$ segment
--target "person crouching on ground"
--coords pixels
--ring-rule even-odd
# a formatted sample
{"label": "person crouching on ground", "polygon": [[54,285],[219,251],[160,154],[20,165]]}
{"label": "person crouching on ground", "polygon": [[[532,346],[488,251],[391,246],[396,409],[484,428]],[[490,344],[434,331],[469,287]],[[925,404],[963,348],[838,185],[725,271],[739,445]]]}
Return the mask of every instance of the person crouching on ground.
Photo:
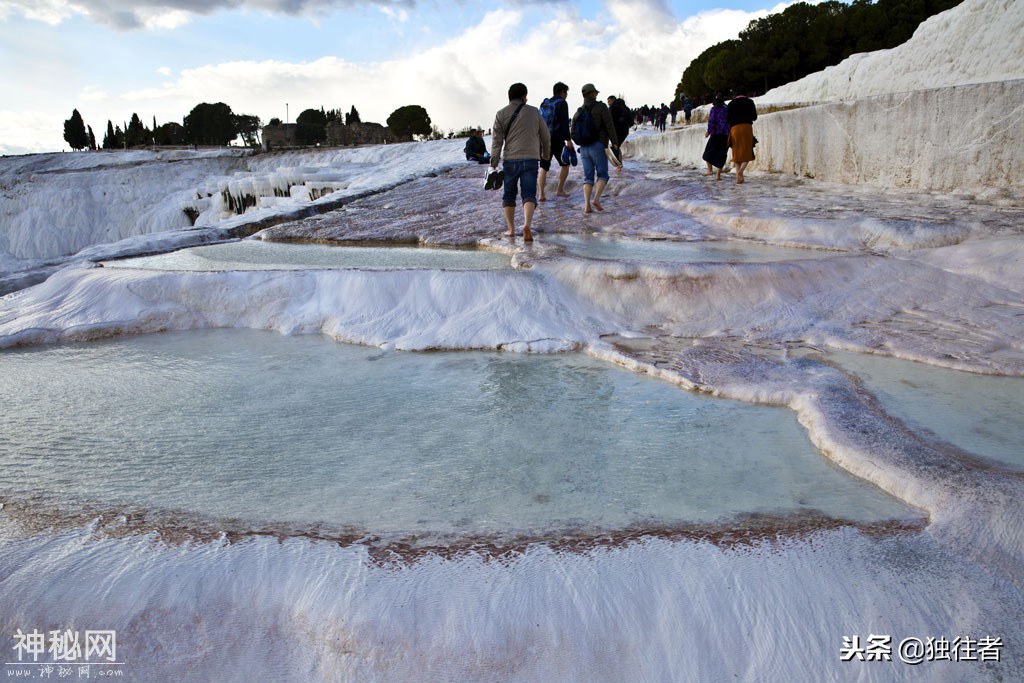
{"label": "person crouching on ground", "polygon": [[[599,92],[593,84],[587,83],[582,89],[584,104],[577,111],[572,120],[572,138],[579,148],[584,172],[584,192],[585,204],[584,213],[592,213],[594,209],[603,211],[600,199],[608,183],[608,160],[605,150],[610,144],[614,150],[619,146],[611,115],[607,105],[596,98]],[[595,188],[595,174],[597,179]]]}
{"label": "person crouching on ground", "polygon": [[517,192],[521,190],[525,222],[523,228],[524,241],[533,241],[531,229],[533,215],[537,205],[537,182],[539,166],[550,168],[551,149],[549,131],[538,109],[526,104],[528,89],[523,83],[514,83],[508,90],[509,105],[497,111],[492,131],[491,167],[496,168],[502,159],[504,175],[502,203],[509,236],[515,237],[515,208]]}
{"label": "person crouching on ground", "polygon": [[483,138],[482,130],[477,129],[472,131],[466,143],[464,150],[467,161],[475,161],[480,164],[484,164],[490,161],[491,156],[486,149],[486,144]]}
{"label": "person crouching on ground", "polygon": [[744,181],[744,172],[749,162],[755,160],[752,124],[757,118],[756,108],[752,99],[745,95],[741,94],[732,99],[727,106],[727,121],[730,127],[728,139],[733,151],[733,156],[732,160],[735,165],[736,177],[736,183],[741,185]]}

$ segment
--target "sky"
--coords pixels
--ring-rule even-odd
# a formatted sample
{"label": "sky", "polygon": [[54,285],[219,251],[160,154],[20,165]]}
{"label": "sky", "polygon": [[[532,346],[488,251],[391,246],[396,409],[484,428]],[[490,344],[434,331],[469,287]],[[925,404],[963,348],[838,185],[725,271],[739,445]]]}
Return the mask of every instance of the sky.
{"label": "sky", "polygon": [[570,105],[580,100],[580,86],[592,81],[602,93],[623,95],[631,106],[667,102],[689,61],[710,45],[736,36],[751,21],[789,5],[773,0],[508,0],[501,2],[419,0],[0,0],[0,155],[64,150],[63,122],[77,108],[100,142],[108,120],[122,125],[136,112],[147,126],[181,120],[199,102],[226,102],[234,112],[293,121],[304,108],[357,109],[363,120],[384,123],[391,112],[404,104],[424,105],[434,124],[446,131],[473,125],[489,129],[496,110],[507,103],[507,86],[520,80],[530,88],[529,102],[538,105],[556,80],[570,84]]}

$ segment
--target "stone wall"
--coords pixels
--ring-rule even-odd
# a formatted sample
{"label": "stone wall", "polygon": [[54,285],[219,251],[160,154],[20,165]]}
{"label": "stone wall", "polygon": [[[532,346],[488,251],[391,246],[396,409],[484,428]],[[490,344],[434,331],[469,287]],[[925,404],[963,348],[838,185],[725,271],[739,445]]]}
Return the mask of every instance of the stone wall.
{"label": "stone wall", "polygon": [[345,125],[339,119],[328,123],[326,129],[327,138],[325,143],[330,146],[342,146],[372,144],[387,144],[397,142],[397,138],[392,133],[390,129],[379,124],[370,122]]}
{"label": "stone wall", "polygon": [[281,124],[269,125],[262,128],[262,137],[263,149],[267,150],[294,147],[298,145],[297,138],[297,124]]}
{"label": "stone wall", "polygon": [[[754,125],[757,160],[750,165],[753,170],[792,174],[835,182],[940,191],[1007,192],[1024,197],[1024,79],[885,95],[844,102],[817,105],[760,116]],[[636,159],[675,162],[688,167],[702,167],[705,124],[697,124],[682,130],[627,139],[625,152]]]}

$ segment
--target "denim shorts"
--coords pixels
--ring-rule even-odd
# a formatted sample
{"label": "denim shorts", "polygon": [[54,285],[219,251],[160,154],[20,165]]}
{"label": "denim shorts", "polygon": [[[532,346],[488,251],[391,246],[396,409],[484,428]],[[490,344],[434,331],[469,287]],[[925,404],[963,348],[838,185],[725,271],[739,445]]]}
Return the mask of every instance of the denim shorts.
{"label": "denim shorts", "polygon": [[605,151],[605,147],[602,142],[598,141],[587,145],[579,147],[580,157],[583,165],[584,177],[584,184],[593,185],[595,181],[595,170],[597,179],[609,181],[608,164],[608,160]]}
{"label": "denim shorts", "polygon": [[516,203],[517,192],[521,189],[523,204],[530,202],[537,204],[536,198],[539,163],[538,159],[503,160],[504,179],[502,203],[503,207],[514,207]]}

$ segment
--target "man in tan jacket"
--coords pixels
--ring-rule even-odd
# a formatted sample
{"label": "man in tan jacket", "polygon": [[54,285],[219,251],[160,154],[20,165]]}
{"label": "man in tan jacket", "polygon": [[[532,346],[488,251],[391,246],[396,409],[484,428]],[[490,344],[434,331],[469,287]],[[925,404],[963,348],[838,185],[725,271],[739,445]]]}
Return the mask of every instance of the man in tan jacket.
{"label": "man in tan jacket", "polygon": [[502,203],[509,236],[514,237],[515,206],[517,193],[521,190],[525,221],[523,228],[524,241],[533,241],[531,229],[533,215],[537,205],[537,182],[539,167],[550,168],[550,133],[537,107],[526,105],[527,89],[523,83],[515,83],[508,89],[509,104],[497,112],[492,131],[491,167],[497,168],[500,159],[503,163],[504,178]]}

